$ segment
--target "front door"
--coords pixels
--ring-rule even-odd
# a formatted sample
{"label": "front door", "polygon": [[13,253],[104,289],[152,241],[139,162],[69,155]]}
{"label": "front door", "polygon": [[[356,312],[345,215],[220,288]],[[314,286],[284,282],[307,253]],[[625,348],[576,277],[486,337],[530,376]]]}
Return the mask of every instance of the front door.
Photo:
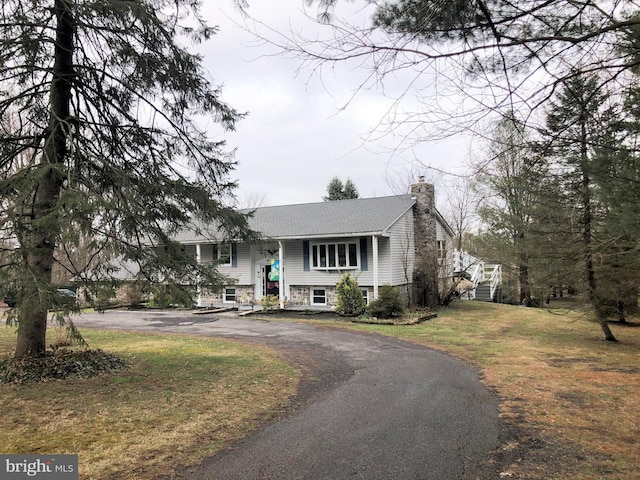
{"label": "front door", "polygon": [[262,279],[262,289],[263,295],[274,295],[279,298],[279,281],[274,281],[270,279],[270,275],[272,267],[271,264],[263,266]]}

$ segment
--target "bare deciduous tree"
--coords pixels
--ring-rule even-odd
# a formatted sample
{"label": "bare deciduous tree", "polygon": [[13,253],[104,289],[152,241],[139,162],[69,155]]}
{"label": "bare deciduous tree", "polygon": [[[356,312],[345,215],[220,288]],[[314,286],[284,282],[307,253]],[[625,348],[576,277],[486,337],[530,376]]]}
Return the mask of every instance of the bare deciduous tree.
{"label": "bare deciduous tree", "polygon": [[303,31],[286,34],[258,27],[255,34],[301,60],[301,71],[310,71],[322,78],[343,62],[365,73],[354,92],[376,87],[395,100],[384,119],[377,126],[408,144],[445,137],[454,133],[473,131],[482,136],[488,119],[507,111],[515,113],[525,121],[539,120],[537,114],[561,84],[576,75],[598,73],[602,83],[616,88],[631,81],[630,71],[638,69],[638,50],[637,33],[640,29],[639,2],[631,0],[586,1],[556,0],[514,2],[506,0],[399,0],[384,2],[366,2],[354,16],[342,17],[342,3],[336,0],[310,0],[309,4],[316,4],[318,21],[327,25],[327,34],[306,38]]}

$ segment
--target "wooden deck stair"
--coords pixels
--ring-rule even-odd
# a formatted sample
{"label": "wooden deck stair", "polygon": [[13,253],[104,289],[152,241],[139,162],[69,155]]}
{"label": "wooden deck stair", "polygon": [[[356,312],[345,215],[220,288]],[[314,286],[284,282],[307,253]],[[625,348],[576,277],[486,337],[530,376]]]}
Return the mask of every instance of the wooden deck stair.
{"label": "wooden deck stair", "polygon": [[454,256],[453,277],[463,277],[469,280],[474,287],[461,297],[468,298],[480,301],[498,301],[501,295],[502,273],[502,266],[499,264],[489,264],[465,252],[454,250]]}

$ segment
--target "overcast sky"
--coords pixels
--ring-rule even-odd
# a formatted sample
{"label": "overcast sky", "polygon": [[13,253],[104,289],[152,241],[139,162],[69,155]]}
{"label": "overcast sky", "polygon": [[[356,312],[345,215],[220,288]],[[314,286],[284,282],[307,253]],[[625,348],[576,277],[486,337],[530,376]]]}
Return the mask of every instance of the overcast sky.
{"label": "overcast sky", "polygon": [[[343,180],[350,178],[358,188],[361,198],[397,194],[387,180],[407,177],[415,158],[439,169],[452,170],[465,162],[469,147],[464,139],[455,137],[446,141],[426,143],[408,151],[392,153],[398,140],[368,135],[389,107],[392,100],[375,91],[361,91],[345,109],[341,109],[368,72],[345,64],[320,80],[306,71],[297,72],[301,60],[269,55],[276,50],[272,47],[258,47],[252,35],[233,23],[243,21],[231,0],[206,3],[204,12],[210,24],[220,26],[221,31],[202,47],[206,66],[215,82],[223,84],[223,98],[236,109],[248,112],[248,116],[237,124],[237,131],[222,135],[230,147],[237,147],[236,158],[239,164],[235,172],[239,185],[238,196],[241,204],[261,199],[261,206],[322,201],[328,183],[334,175]],[[304,14],[305,0],[279,0],[275,2],[260,2],[250,1],[249,15],[284,33],[292,28],[312,38],[319,27]],[[370,14],[358,11],[355,16],[363,20]],[[345,8],[354,8],[353,4],[344,1]],[[431,181],[434,172],[424,172]],[[443,184],[452,179],[442,179]]]}

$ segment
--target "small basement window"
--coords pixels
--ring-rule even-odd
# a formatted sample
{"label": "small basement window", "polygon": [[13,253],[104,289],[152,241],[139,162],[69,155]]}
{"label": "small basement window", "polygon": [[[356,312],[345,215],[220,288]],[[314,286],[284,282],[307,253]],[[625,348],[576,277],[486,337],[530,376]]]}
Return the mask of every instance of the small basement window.
{"label": "small basement window", "polygon": [[224,303],[236,303],[236,288],[234,287],[226,287],[224,290]]}
{"label": "small basement window", "polygon": [[311,298],[311,304],[314,305],[325,305],[327,304],[326,293],[326,289],[319,288],[315,288],[310,292],[312,293]]}
{"label": "small basement window", "polygon": [[369,304],[369,300],[368,291],[367,289],[361,289],[361,292],[366,304],[368,305]]}

